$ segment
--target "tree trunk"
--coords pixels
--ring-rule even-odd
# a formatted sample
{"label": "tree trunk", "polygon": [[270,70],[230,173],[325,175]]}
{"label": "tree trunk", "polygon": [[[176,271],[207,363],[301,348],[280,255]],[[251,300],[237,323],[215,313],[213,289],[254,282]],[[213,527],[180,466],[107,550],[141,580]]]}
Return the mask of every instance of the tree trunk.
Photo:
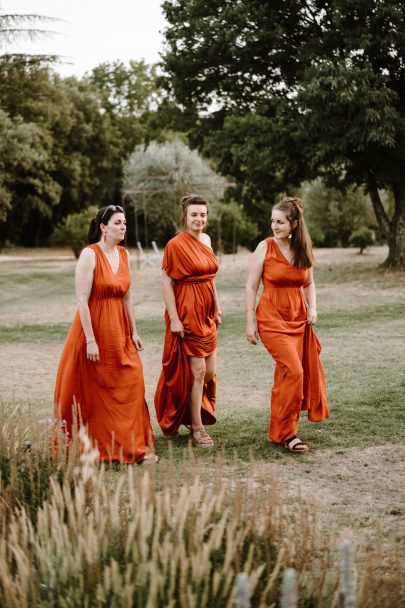
{"label": "tree trunk", "polygon": [[368,186],[368,192],[373,206],[377,221],[387,241],[389,249],[388,256],[383,265],[388,268],[405,268],[405,184],[401,185],[393,190],[395,203],[395,210],[392,220],[389,219],[383,206],[380,198],[377,186],[374,184]]}

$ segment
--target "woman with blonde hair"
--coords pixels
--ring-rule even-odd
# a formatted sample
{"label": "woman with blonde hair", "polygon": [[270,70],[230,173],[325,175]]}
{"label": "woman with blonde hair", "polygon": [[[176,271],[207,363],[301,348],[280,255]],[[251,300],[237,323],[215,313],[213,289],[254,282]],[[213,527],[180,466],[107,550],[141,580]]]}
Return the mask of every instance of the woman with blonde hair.
{"label": "woman with blonde hair", "polygon": [[[273,207],[271,225],[274,236],[260,242],[253,255],[246,287],[246,338],[252,344],[257,344],[259,337],[276,363],[271,400],[271,416],[268,440],[282,444],[293,453],[304,453],[310,448],[297,437],[300,410],[308,410],[308,419],[313,422],[322,421],[329,416],[324,375],[319,356],[321,348],[313,326],[317,319],[316,294],[313,272],[313,256],[311,240],[306,227],[302,201],[295,197],[287,197]],[[256,296],[261,280],[263,284],[263,291],[256,309]]]}

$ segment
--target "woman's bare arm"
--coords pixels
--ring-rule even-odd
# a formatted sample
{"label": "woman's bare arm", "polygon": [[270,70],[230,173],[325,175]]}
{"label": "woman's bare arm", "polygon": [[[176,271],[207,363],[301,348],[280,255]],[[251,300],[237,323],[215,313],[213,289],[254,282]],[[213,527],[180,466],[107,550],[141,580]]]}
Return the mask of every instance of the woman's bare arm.
{"label": "woman's bare arm", "polygon": [[173,286],[173,280],[168,276],[164,270],[162,270],[162,282],[163,296],[167,311],[169,316],[170,322],[170,328],[172,332],[184,338],[184,329],[183,325],[180,320],[177,309],[174,291]]}
{"label": "woman's bare arm", "polygon": [[88,302],[92,288],[95,264],[95,252],[90,248],[84,248],[76,265],[75,278],[75,288],[78,305],[79,314],[86,340],[87,348],[87,358],[95,362],[100,360],[98,346],[95,339]]}
{"label": "woman's bare arm", "polygon": [[[137,350],[140,351],[144,349],[144,345],[143,341],[139,336],[137,332],[136,324],[131,288],[129,288],[124,298],[124,303],[128,318],[129,321],[132,340]],[[130,260],[128,251],[126,251],[128,259],[128,267],[130,271]]]}
{"label": "woman's bare arm", "polygon": [[256,297],[262,276],[264,261],[266,253],[267,245],[266,241],[261,241],[253,254],[249,270],[245,293],[246,323],[246,334],[247,340],[253,344],[257,344],[259,337],[257,326],[255,310],[256,306]]}

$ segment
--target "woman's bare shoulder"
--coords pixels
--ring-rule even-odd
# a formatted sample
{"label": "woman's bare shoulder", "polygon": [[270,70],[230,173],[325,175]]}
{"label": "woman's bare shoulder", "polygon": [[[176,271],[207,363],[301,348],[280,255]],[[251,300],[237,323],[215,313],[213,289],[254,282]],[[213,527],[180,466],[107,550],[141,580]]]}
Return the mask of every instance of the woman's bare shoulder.
{"label": "woman's bare shoulder", "polygon": [[96,253],[92,247],[88,246],[81,251],[78,261],[78,265],[82,267],[89,266],[94,267],[96,258]]}
{"label": "woman's bare shoulder", "polygon": [[255,250],[255,253],[262,253],[266,251],[268,246],[268,239],[263,239],[265,240],[260,241],[257,246]]}
{"label": "woman's bare shoulder", "polygon": [[206,233],[202,232],[204,233],[201,233],[201,242],[202,242],[210,247],[211,247],[211,240],[210,236]]}

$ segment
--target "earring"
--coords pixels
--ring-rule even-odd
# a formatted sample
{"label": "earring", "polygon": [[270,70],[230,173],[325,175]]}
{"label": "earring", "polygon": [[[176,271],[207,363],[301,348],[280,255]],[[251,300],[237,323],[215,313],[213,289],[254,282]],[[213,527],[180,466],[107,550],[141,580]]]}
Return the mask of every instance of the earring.
{"label": "earring", "polygon": [[106,233],[104,233],[103,239],[106,244],[107,238]]}
{"label": "earring", "polygon": [[292,232],[291,232],[288,237],[288,239],[291,239],[292,237]]}

